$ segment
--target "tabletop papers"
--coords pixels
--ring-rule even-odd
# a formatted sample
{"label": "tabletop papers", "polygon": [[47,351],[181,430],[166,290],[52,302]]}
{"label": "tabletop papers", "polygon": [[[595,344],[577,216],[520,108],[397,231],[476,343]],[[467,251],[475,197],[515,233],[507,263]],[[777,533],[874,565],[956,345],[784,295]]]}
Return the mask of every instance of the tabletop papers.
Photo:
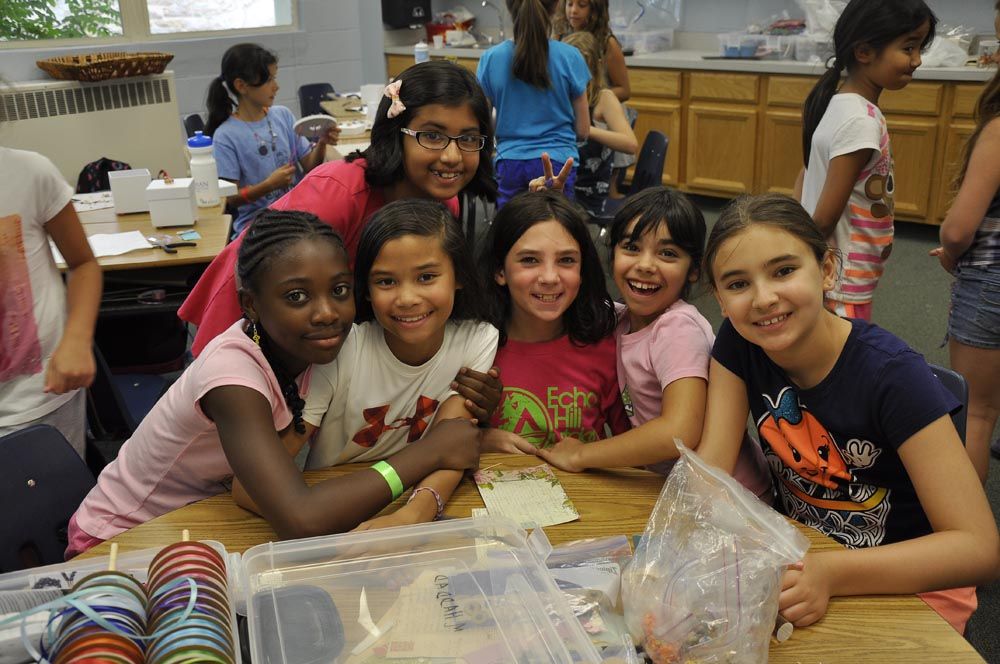
{"label": "tabletop papers", "polygon": [[579,519],[579,515],[558,479],[548,465],[543,464],[536,467],[503,469],[486,469],[475,472],[474,478],[489,514],[505,516],[518,522],[523,527],[542,527],[570,522]]}
{"label": "tabletop papers", "polygon": [[[123,254],[140,249],[149,249],[153,246],[140,231],[135,230],[126,232],[97,234],[89,235],[87,238],[95,257],[114,256]],[[55,262],[65,264],[65,260],[54,243],[50,242]]]}

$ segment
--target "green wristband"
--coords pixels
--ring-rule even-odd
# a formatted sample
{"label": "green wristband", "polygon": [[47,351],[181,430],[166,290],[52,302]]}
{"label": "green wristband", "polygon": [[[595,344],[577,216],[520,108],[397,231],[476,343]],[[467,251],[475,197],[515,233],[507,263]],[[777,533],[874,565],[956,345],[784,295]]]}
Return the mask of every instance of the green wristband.
{"label": "green wristband", "polygon": [[390,464],[383,460],[372,465],[371,468],[381,474],[387,483],[391,491],[393,500],[397,499],[404,491],[404,487],[402,482],[395,469]]}

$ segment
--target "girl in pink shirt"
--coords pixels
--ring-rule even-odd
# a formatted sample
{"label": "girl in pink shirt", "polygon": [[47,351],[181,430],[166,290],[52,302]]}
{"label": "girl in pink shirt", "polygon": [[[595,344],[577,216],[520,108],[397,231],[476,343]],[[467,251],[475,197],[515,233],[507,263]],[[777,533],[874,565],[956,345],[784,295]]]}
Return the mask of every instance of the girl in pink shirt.
{"label": "girl in pink shirt", "polygon": [[[539,457],[560,468],[574,472],[592,468],[642,466],[667,475],[679,455],[673,439],[678,438],[691,448],[696,448],[701,436],[707,396],[708,367],[714,336],[709,322],[684,299],[699,276],[699,266],[705,243],[706,227],[702,214],[684,195],[662,187],[652,187],[629,198],[616,215],[609,236],[613,262],[613,278],[624,300],[615,334],[617,341],[618,380],[624,406],[633,428],[627,432],[588,446],[568,437],[552,448],[538,450]],[[759,449],[747,440],[735,476],[757,495],[768,495],[770,488],[769,476]]]}
{"label": "girl in pink shirt", "polygon": [[464,470],[478,465],[480,435],[470,422],[441,422],[431,433],[388,458],[389,476],[366,469],[308,487],[294,463],[293,432],[304,430],[302,413],[311,365],[333,362],[350,330],[355,316],[354,285],[346,250],[337,233],[309,213],[266,210],[252,223],[240,248],[237,269],[240,303],[245,316],[215,338],[161,399],[122,448],[116,460],[106,468],[70,522],[67,557],[71,557],[127,529],[192,502],[224,491],[231,482],[247,504],[269,521],[279,537],[302,537],[349,530],[381,510],[398,495],[398,489],[415,484],[438,469]]}
{"label": "girl in pink shirt", "polygon": [[504,379],[504,394],[487,437],[489,441],[506,440],[518,445],[519,437],[538,447],[548,447],[567,435],[588,443],[605,437],[607,428],[615,435],[628,429],[615,371],[614,312],[597,252],[587,229],[585,212],[558,193],[545,190],[516,196],[497,214],[486,240],[480,262],[493,309],[490,320],[502,333],[495,361]]}

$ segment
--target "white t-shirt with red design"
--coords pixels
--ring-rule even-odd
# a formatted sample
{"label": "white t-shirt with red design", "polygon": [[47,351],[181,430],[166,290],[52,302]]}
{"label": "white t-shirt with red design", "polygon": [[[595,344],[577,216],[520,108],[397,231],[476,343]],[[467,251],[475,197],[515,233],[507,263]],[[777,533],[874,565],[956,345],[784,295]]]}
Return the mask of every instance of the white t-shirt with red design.
{"label": "white t-shirt with red design", "polygon": [[312,440],[306,468],[319,468],[344,463],[384,459],[421,437],[433,419],[439,405],[455,393],[450,386],[462,366],[485,372],[492,366],[498,343],[498,331],[491,324],[471,321],[447,322],[441,347],[430,360],[419,366],[408,365],[396,358],[386,344],[383,328],[375,321],[355,325],[334,363],[315,367],[303,416],[304,420],[320,428]]}
{"label": "white t-shirt with red design", "polygon": [[833,290],[827,293],[828,298],[839,302],[856,303],[870,303],[892,247],[894,228],[894,183],[893,161],[885,118],[877,106],[856,93],[840,93],[834,95],[813,136],[809,162],[803,182],[802,205],[810,215],[814,213],[827,178],[830,161],[836,157],[865,149],[875,150],[858,177],[832,237],[832,245],[841,253],[842,267],[839,280]]}
{"label": "white t-shirt with red design", "polygon": [[70,202],[73,191],[50,160],[37,153],[0,147],[0,288],[0,427],[16,426],[47,415],[68,401],[76,392],[57,395],[43,393],[47,364],[60,340],[65,326],[67,304],[65,288],[51,250],[45,224],[52,219]]}

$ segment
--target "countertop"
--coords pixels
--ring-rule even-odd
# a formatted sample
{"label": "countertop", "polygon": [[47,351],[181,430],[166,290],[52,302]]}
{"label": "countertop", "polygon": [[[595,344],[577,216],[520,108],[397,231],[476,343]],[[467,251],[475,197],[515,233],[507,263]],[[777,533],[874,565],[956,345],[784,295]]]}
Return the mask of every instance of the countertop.
{"label": "countertop", "polygon": [[[675,49],[667,51],[626,57],[626,64],[631,67],[641,67],[675,69],[694,69],[698,70],[820,76],[825,69],[824,64],[783,60],[703,59],[707,55],[718,55],[711,52]],[[914,74],[914,80],[964,81],[981,82],[993,77],[995,69],[971,67],[920,67]],[[429,51],[431,56],[444,57],[479,58],[486,48],[448,48],[436,49],[432,47]],[[385,54],[402,55],[413,55],[412,46],[385,47]]]}

